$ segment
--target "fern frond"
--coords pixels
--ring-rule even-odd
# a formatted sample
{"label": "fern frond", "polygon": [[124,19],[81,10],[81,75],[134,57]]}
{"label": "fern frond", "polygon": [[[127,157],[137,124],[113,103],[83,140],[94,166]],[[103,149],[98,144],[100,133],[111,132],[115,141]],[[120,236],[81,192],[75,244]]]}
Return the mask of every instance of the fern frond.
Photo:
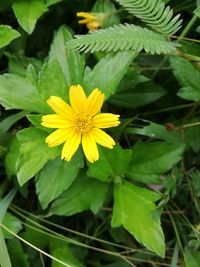
{"label": "fern frond", "polygon": [[138,26],[128,24],[122,25],[115,25],[115,26],[104,29],[98,30],[85,35],[79,35],[75,36],[77,39],[70,40],[66,45],[71,49],[77,49],[80,51],[89,52],[94,52],[103,51],[112,52],[128,50],[134,50],[138,52],[144,49],[147,53],[156,54],[154,53],[160,54],[162,53],[167,54],[175,52],[177,44],[167,41],[165,37],[159,34],[145,28]]}
{"label": "fern frond", "polygon": [[180,14],[172,18],[173,17],[173,13],[172,8],[171,10],[169,6],[166,7],[162,0],[116,0],[119,4],[123,6],[126,10],[133,14],[144,22],[153,29],[163,34],[168,35],[172,35],[179,30],[181,26],[182,20],[179,20]]}

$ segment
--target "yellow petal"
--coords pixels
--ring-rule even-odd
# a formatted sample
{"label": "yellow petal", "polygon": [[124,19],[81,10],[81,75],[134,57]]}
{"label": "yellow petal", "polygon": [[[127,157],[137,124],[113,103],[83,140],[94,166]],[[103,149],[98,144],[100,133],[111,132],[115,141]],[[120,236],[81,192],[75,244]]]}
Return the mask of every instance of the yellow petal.
{"label": "yellow petal", "polygon": [[98,128],[106,128],[115,127],[119,125],[120,123],[119,119],[119,115],[117,115],[110,113],[101,113],[99,114],[98,114],[92,118],[92,122],[93,126],[97,127]]}
{"label": "yellow petal", "polygon": [[74,111],[74,112],[78,113],[82,113],[84,112],[84,108],[86,99],[86,96],[84,91],[82,87],[83,86],[78,85],[76,86],[71,86],[69,92],[69,96],[71,105]]}
{"label": "yellow petal", "polygon": [[91,21],[93,22],[88,22],[87,25],[87,29],[88,27],[89,31],[93,31],[99,28],[100,27],[100,23],[96,21]]}
{"label": "yellow petal", "polygon": [[80,24],[84,24],[91,23],[91,20],[89,19],[81,19],[81,21],[80,19],[78,23]]}
{"label": "yellow petal", "polygon": [[47,101],[48,104],[55,112],[68,118],[72,118],[74,114],[73,109],[64,101],[59,97],[55,96],[51,96]]}
{"label": "yellow petal", "polygon": [[70,161],[70,160],[77,150],[81,141],[81,135],[76,133],[73,133],[73,134],[65,143],[63,147],[62,152],[61,159],[66,159],[64,160]]}
{"label": "yellow petal", "polygon": [[94,138],[93,138],[92,134],[88,133],[82,136],[82,145],[84,153],[88,161],[92,163],[95,161],[97,161],[99,158],[99,154],[98,150],[97,145]]}
{"label": "yellow petal", "polygon": [[55,131],[48,136],[45,141],[47,143],[49,147],[54,147],[59,145],[63,143],[69,139],[73,134],[73,132],[72,128],[67,128],[69,129],[59,129]]}
{"label": "yellow petal", "polygon": [[103,103],[105,96],[98,88],[94,89],[88,97],[85,104],[85,113],[90,116],[92,116],[99,112],[103,104]]}
{"label": "yellow petal", "polygon": [[48,128],[66,128],[73,127],[73,125],[72,121],[68,120],[64,117],[57,114],[52,114],[50,115],[46,115],[42,116],[42,121],[41,125]]}
{"label": "yellow petal", "polygon": [[96,142],[101,145],[108,148],[112,149],[115,144],[115,140],[114,142],[113,138],[103,131],[97,128],[93,128],[91,131],[91,133],[93,136]]}
{"label": "yellow petal", "polygon": [[76,15],[78,17],[82,17],[87,19],[94,20],[95,19],[95,15],[94,17],[91,13],[85,12],[77,12]]}

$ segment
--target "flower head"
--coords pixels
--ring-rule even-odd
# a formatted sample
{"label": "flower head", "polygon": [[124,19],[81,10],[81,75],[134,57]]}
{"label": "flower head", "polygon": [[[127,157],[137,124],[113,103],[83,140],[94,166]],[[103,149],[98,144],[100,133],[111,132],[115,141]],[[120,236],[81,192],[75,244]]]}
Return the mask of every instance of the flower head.
{"label": "flower head", "polygon": [[77,17],[83,17],[83,19],[79,20],[79,24],[86,24],[86,25],[90,32],[91,31],[95,30],[102,26],[101,17],[100,15],[97,15],[98,13],[79,12],[76,13]]}
{"label": "flower head", "polygon": [[97,143],[105,147],[112,149],[115,144],[113,138],[100,129],[114,127],[120,125],[119,116],[111,113],[99,113],[104,101],[104,94],[99,89],[95,88],[87,98],[81,85],[76,86],[70,86],[69,93],[70,105],[57,96],[52,96],[46,101],[49,105],[57,114],[43,115],[41,124],[45,127],[52,128],[58,128],[47,137],[45,141],[49,147],[54,147],[64,143],[62,151],[61,159],[70,160],[77,150],[81,142],[85,157],[91,162],[97,161],[99,158]]}

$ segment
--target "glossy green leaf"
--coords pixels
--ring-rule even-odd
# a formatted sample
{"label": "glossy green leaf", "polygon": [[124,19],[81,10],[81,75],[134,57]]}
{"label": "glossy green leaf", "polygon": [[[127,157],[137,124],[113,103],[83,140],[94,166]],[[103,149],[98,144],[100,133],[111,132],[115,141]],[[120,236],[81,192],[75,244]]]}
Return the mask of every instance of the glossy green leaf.
{"label": "glossy green leaf", "polygon": [[[78,261],[75,257],[70,249],[69,245],[65,242],[61,240],[57,240],[53,239],[51,240],[50,241],[50,251],[52,256],[64,262],[70,266],[71,267],[81,267],[84,266],[80,263]],[[51,267],[62,267],[63,265],[57,262],[52,260],[52,264]]]}
{"label": "glossy green leaf", "polygon": [[43,209],[45,209],[51,201],[58,197],[63,191],[69,188],[69,187],[77,176],[78,173],[80,168],[83,167],[84,162],[83,161],[82,153],[76,153],[74,157],[69,162],[61,160],[60,157],[54,159],[48,162],[44,167],[39,173],[37,176],[36,183],[36,188],[39,199]]}
{"label": "glossy green leaf", "polygon": [[42,95],[45,100],[46,100],[51,96],[56,96],[60,97],[64,100],[68,99],[68,94],[65,79],[65,77],[62,71],[59,63],[57,59],[55,59],[57,58],[49,60],[50,61],[45,64],[44,63],[43,67],[39,73],[38,88],[39,93]]}
{"label": "glossy green leaf", "polygon": [[101,182],[95,179],[90,178],[85,176],[81,176],[76,179],[69,189],[62,193],[53,203],[49,214],[53,214],[69,216],[77,213],[82,211],[91,209],[93,213],[97,213],[102,205],[105,199],[109,184]]}
{"label": "glossy green leaf", "polygon": [[45,113],[49,112],[50,109],[43,98],[39,95],[39,93],[37,89],[27,78],[12,74],[3,74],[5,75],[0,75],[0,102],[5,108],[10,109],[20,109],[34,112]]}
{"label": "glossy green leaf", "polygon": [[165,252],[164,235],[162,229],[160,225],[160,220],[154,202],[159,199],[159,195],[156,193],[146,189],[138,187],[128,182],[124,181],[120,186],[115,186],[114,197],[114,204],[112,222],[112,227],[118,227],[122,225],[125,229],[131,233],[137,240],[149,249],[153,251],[160,256],[164,258]]}
{"label": "glossy green leaf", "polygon": [[178,96],[182,98],[187,100],[198,101],[200,100],[200,86],[199,88],[200,80],[200,71],[199,69],[195,67],[195,65],[188,61],[180,57],[172,57],[170,61],[175,75],[179,82],[182,87],[178,92]]}
{"label": "glossy green leaf", "polygon": [[99,151],[100,153],[99,160],[94,163],[90,164],[88,172],[87,171],[88,176],[93,177],[106,182],[110,182],[117,176],[123,176],[126,171],[129,164],[129,162],[131,158],[131,150],[126,149],[122,149],[119,145],[115,145],[113,149],[108,149],[100,148]]}
{"label": "glossy green leaf", "polygon": [[128,68],[128,67],[132,61],[137,55],[137,53],[133,51],[126,51],[124,52],[119,52],[115,54],[111,54],[107,55],[98,62],[91,71],[88,70],[85,72],[83,84],[84,84],[84,88],[88,94],[95,88],[97,87],[98,88],[105,94],[106,98],[110,97],[112,95],[116,92],[119,83],[126,72]]}
{"label": "glossy green leaf", "polygon": [[48,10],[45,3],[44,4],[44,0],[17,0],[13,3],[12,7],[19,24],[27,33],[31,34],[33,31],[35,27],[37,20]]}
{"label": "glossy green leaf", "polygon": [[132,157],[128,168],[126,174],[127,177],[133,179],[146,183],[160,183],[160,176],[171,169],[173,166],[181,160],[181,156],[184,150],[184,144],[176,144],[164,142],[158,142],[146,143],[140,142],[132,147]]}
{"label": "glossy green leaf", "polygon": [[0,25],[0,48],[1,48],[7,45],[13,40],[19,37],[20,35],[21,34],[17,31],[11,28],[10,26],[6,25]]}
{"label": "glossy green leaf", "polygon": [[38,129],[34,128],[28,128],[30,129],[25,129],[19,132],[18,131],[17,137],[20,144],[20,153],[19,157],[17,161],[17,175],[18,181],[21,186],[29,180],[40,171],[40,170],[47,162],[47,161],[52,159],[58,156],[60,152],[60,150],[58,147],[54,148],[49,148],[47,144],[45,143],[45,139],[48,135],[46,133]]}
{"label": "glossy green leaf", "polygon": [[[16,234],[23,228],[21,222],[18,218],[11,214],[7,212],[5,215],[2,223],[10,230]],[[13,238],[13,235],[7,231],[3,229],[2,230],[4,237],[5,238]]]}
{"label": "glossy green leaf", "polygon": [[145,82],[147,83],[142,83],[131,89],[127,91],[117,93],[109,99],[109,102],[115,105],[121,106],[127,108],[135,108],[146,105],[157,100],[163,96],[166,92],[161,86],[152,82]]}
{"label": "glossy green leaf", "polygon": [[146,124],[148,125],[141,126],[137,128],[138,127],[127,127],[125,130],[126,133],[134,135],[136,134],[140,135],[147,136],[154,139],[160,139],[169,142],[175,143],[179,143],[180,141],[180,135],[178,132],[172,131],[167,130],[165,126],[149,121],[145,120],[139,120],[139,122]]}
{"label": "glossy green leaf", "polygon": [[67,50],[66,43],[68,40],[72,39],[72,36],[70,32],[65,26],[61,26],[55,34],[54,37],[50,50],[49,58],[57,58],[63,73],[65,76],[66,82],[66,86],[69,87],[74,84],[76,84],[81,83],[84,69],[85,63],[84,57],[80,55],[77,51],[73,51],[68,49]]}

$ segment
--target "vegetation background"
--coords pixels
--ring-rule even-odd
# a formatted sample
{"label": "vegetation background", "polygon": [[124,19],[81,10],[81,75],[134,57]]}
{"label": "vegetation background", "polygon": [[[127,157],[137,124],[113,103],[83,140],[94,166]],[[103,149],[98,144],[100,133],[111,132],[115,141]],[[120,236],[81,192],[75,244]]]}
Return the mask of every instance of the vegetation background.
{"label": "vegetation background", "polygon": [[[78,267],[89,266],[120,267],[136,266],[149,267],[174,266],[200,267],[200,141],[200,113],[199,109],[200,97],[200,0],[96,0],[0,0],[0,101],[1,107],[0,130],[0,267],[42,267],[46,266],[59,267],[63,266]],[[41,125],[41,117],[50,111],[46,101],[52,94],[61,97],[68,102],[68,93],[70,85],[82,84],[87,96],[96,86],[107,96],[102,111],[120,114],[121,126],[107,130],[117,143],[113,149],[99,148],[101,158],[95,163],[86,162],[81,147],[69,163],[60,159],[60,147],[50,149],[44,141],[50,130]]]}

